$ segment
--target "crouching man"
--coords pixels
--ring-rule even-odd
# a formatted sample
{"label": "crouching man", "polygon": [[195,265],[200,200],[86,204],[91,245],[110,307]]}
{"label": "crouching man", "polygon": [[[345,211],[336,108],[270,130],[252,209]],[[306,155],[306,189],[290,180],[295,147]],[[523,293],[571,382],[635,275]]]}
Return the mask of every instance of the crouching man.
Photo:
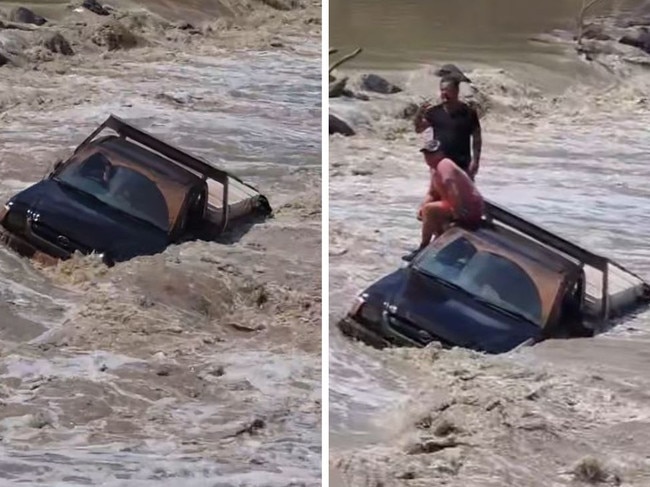
{"label": "crouching man", "polygon": [[452,222],[471,229],[480,225],[484,210],[484,202],[482,196],[469,176],[450,159],[446,157],[441,149],[440,142],[436,140],[431,140],[421,150],[431,173],[429,189],[418,213],[419,218],[422,222],[422,235],[420,247],[403,258],[409,262],[423,249],[428,245],[433,237],[442,234]]}

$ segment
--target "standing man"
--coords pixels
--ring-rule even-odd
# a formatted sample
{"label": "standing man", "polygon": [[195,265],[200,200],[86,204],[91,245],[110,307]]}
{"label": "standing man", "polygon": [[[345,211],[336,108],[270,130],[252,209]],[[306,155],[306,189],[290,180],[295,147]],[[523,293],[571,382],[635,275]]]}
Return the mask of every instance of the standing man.
{"label": "standing man", "polygon": [[481,127],[478,116],[475,110],[465,103],[459,100],[459,79],[452,77],[441,78],[440,87],[441,103],[432,107],[428,102],[420,107],[415,116],[414,124],[416,133],[420,133],[430,127],[434,130],[433,138],[441,142],[441,147],[446,156],[471,177],[472,181],[478,173],[482,146]]}

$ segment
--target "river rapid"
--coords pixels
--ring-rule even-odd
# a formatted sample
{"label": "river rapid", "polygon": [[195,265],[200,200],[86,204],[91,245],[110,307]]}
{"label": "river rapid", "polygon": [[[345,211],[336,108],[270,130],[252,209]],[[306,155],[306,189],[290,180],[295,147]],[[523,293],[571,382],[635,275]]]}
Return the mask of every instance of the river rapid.
{"label": "river rapid", "polygon": [[[60,2],[42,2],[29,5],[51,21],[37,32],[0,29],[0,48],[11,52],[14,63],[0,68],[0,197],[3,201],[41,178],[58,157],[67,154],[112,113],[236,173],[269,197],[275,218],[242,230],[234,230],[217,242],[192,242],[170,247],[160,255],[135,259],[108,269],[91,258],[74,258],[55,267],[43,267],[0,247],[0,485],[211,486],[317,486],[321,475],[321,226],[320,189],[321,157],[320,2],[306,1],[289,10],[277,10],[256,1],[111,3],[117,9],[108,19]],[[118,48],[110,50],[101,42],[102,24],[116,18],[138,41],[127,47],[117,35]],[[42,32],[62,32],[76,54],[68,57],[43,49]],[[6,18],[13,3],[0,5]]]}
{"label": "river rapid", "polygon": [[[572,29],[576,2],[470,1],[461,5],[435,1],[380,2],[335,0],[331,4],[332,45],[344,53],[363,46],[365,52],[342,69],[356,91],[359,73],[378,73],[405,90],[392,96],[369,93],[370,100],[330,99],[331,111],[348,121],[358,133],[354,137],[330,136],[330,464],[331,486],[569,486],[591,481],[605,485],[650,486],[650,406],[648,370],[650,363],[650,312],[641,312],[596,338],[551,341],[496,357],[461,350],[409,349],[378,351],[344,338],[335,326],[359,290],[400,265],[400,257],[418,244],[419,226],[414,214],[427,186],[427,170],[417,149],[426,135],[416,136],[404,111],[414,103],[436,98],[438,80],[433,71],[444,62],[455,62],[474,83],[462,91],[488,108],[483,120],[483,156],[477,183],[485,196],[591,249],[615,259],[650,280],[650,170],[648,166],[650,110],[647,97],[650,81],[646,70],[625,57],[636,57],[639,52],[610,52],[591,62],[577,55],[573,44],[560,41],[567,36],[552,29]],[[640,7],[638,2],[618,3],[613,14]]]}

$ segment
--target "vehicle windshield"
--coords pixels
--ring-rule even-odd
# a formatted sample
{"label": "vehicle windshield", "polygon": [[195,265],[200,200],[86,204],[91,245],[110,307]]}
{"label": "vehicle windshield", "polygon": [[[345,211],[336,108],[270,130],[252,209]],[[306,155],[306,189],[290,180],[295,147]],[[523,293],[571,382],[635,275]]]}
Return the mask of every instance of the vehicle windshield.
{"label": "vehicle windshield", "polygon": [[532,279],[520,266],[503,256],[477,249],[467,238],[460,237],[440,249],[431,247],[414,261],[413,267],[419,271],[443,280],[461,288],[479,299],[504,309],[521,315],[542,327],[542,303],[537,287]]}
{"label": "vehicle windshield", "polygon": [[125,167],[113,165],[102,153],[95,153],[80,165],[63,171],[57,175],[56,179],[83,192],[93,196],[102,202],[131,216],[147,222],[166,232],[169,228],[169,219],[167,203],[163,195],[155,183],[139,172]]}

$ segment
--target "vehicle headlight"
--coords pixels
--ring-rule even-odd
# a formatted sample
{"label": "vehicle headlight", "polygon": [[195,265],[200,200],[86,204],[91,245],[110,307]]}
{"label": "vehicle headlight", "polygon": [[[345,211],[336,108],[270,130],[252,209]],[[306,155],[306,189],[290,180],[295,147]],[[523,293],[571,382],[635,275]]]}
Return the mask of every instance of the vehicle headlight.
{"label": "vehicle headlight", "polygon": [[114,261],[113,260],[106,252],[103,252],[98,255],[99,259],[100,257],[101,262],[108,266],[108,267],[112,267],[114,265]]}
{"label": "vehicle headlight", "polygon": [[372,323],[376,323],[381,321],[382,317],[383,309],[376,304],[371,302],[369,304],[368,302],[360,309],[359,315],[362,319]]}
{"label": "vehicle headlight", "polygon": [[367,293],[363,293],[357,297],[348,314],[351,317],[357,317],[370,322],[377,322],[381,320],[382,316],[382,310],[380,306],[371,301],[369,302]]}
{"label": "vehicle headlight", "polygon": [[20,211],[13,210],[9,207],[2,217],[2,224],[8,229],[15,232],[23,232],[26,226],[26,221],[25,214]]}

